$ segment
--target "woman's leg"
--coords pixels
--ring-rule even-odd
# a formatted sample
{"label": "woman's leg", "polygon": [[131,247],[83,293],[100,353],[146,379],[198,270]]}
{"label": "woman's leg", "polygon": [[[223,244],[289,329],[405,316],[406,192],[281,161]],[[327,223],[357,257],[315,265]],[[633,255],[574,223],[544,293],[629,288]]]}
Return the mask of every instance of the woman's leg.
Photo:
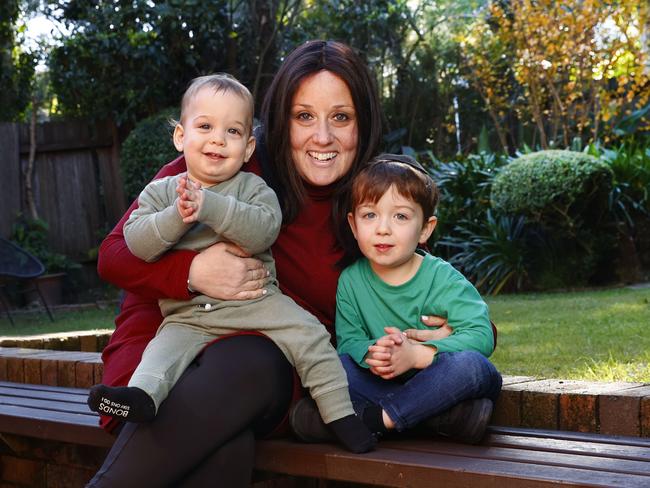
{"label": "woman's leg", "polygon": [[[259,336],[243,335],[217,341],[192,363],[162,404],[154,421],[146,424],[127,424],[122,430],[102,467],[90,483],[90,486],[125,487],[181,485],[193,472],[213,465],[209,460],[217,451],[255,425],[267,426],[280,421],[287,410],[291,397],[293,376],[291,367],[282,353],[269,339]],[[236,459],[231,462],[216,462],[216,469],[241,471]],[[237,448],[216,455],[229,459],[228,452],[238,452],[245,443],[236,441]],[[214,475],[217,479],[228,474],[221,472]]]}
{"label": "woman's leg", "polygon": [[254,461],[254,449],[255,437],[252,429],[247,429],[223,445],[184,479],[180,485],[183,488],[202,488],[214,486],[233,487],[245,487],[250,484]]}

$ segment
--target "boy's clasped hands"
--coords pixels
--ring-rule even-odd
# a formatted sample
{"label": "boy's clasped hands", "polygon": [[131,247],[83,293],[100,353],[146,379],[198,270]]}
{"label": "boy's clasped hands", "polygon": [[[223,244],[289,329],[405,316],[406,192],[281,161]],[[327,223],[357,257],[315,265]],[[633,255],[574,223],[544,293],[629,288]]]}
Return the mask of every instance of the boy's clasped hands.
{"label": "boy's clasped hands", "polygon": [[378,339],[373,345],[369,346],[365,361],[370,367],[372,373],[384,379],[392,379],[401,375],[412,369],[423,369],[430,365],[437,351],[435,347],[421,344],[431,340],[439,340],[450,335],[453,331],[444,317],[426,316],[421,319],[425,325],[436,328],[431,330],[408,329],[403,331],[395,327],[384,327],[386,335]]}
{"label": "boy's clasped hands", "polygon": [[190,180],[186,174],[179,179],[176,189],[178,196],[176,203],[177,208],[184,223],[189,224],[197,221],[203,199],[203,191],[200,183]]}

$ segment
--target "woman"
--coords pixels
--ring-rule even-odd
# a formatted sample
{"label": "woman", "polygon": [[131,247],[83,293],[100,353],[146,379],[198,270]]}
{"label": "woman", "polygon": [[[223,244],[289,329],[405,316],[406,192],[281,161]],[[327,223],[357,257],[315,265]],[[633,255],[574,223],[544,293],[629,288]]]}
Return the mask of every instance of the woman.
{"label": "woman", "polygon": [[[317,41],[298,47],[284,62],[269,89],[263,108],[263,126],[272,128],[265,137],[269,162],[252,161],[249,169],[262,174],[281,196],[285,226],[273,250],[282,290],[315,315],[332,331],[338,270],[333,266],[342,256],[330,227],[333,198],[377,150],[381,135],[381,112],[373,80],[362,62],[349,47],[337,43]],[[90,483],[95,486],[206,486],[217,478],[223,486],[247,486],[252,472],[254,434],[264,435],[277,426],[285,415],[292,395],[293,373],[276,345],[261,336],[240,335],[215,342],[195,361],[164,402],[155,421],[145,425],[126,424],[98,475]],[[156,263],[145,264],[128,253],[121,230],[129,211],[100,247],[99,272],[104,279],[128,291],[111,342],[104,352],[105,384],[125,384],[161,320],[156,299],[163,297],[189,299],[190,288],[218,298],[254,298],[262,293],[266,273],[261,264],[232,245],[217,245],[200,254],[178,251],[169,253]],[[162,169],[158,177],[186,170],[181,157]],[[104,418],[104,425],[110,430],[116,426]]]}
{"label": "woman", "polygon": [[[272,82],[262,107],[262,123],[267,132],[258,136],[259,151],[247,168],[262,175],[278,194],[283,210],[283,227],[273,250],[281,290],[313,314],[333,333],[336,287],[343,253],[333,225],[333,216],[345,211],[348,182],[377,151],[381,137],[381,111],[374,83],[362,60],[348,47],[337,42],[313,41],[300,46],[287,57]],[[291,368],[279,349],[267,338],[249,334],[219,339],[194,361],[161,406],[157,418],[150,424],[125,424],[99,473],[91,482],[91,486],[207,486],[217,480],[223,486],[248,486],[251,477],[255,436],[269,434],[285,417],[295,385]],[[104,351],[104,384],[125,385],[161,320],[157,299],[163,297],[188,299],[193,290],[221,299],[248,299],[262,295],[266,274],[261,264],[233,245],[220,243],[203,252],[173,251],[155,263],[146,264],[132,256],[124,243],[122,227],[129,210],[100,247],[99,273],[104,279],[127,291],[111,342]],[[165,166],[157,176],[175,174],[186,170],[182,157]],[[103,424],[109,431],[116,427],[104,418]]]}

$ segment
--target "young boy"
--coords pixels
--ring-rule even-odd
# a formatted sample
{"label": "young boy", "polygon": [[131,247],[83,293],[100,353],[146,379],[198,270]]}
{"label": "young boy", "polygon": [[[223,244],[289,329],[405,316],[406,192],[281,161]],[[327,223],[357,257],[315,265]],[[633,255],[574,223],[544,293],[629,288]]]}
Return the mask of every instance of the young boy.
{"label": "young boy", "polygon": [[133,211],[124,228],[125,239],[132,253],[145,261],[154,261],[169,249],[204,249],[216,242],[226,240],[234,243],[263,261],[271,274],[263,297],[252,300],[235,301],[219,300],[199,294],[190,301],[162,299],[159,303],[164,319],[157,334],[144,351],[142,359],[126,388],[97,385],[91,389],[88,402],[94,411],[133,422],[150,421],[182,373],[205,345],[219,336],[247,329],[262,332],[274,341],[293,365],[317,404],[322,417],[345,447],[355,452],[364,452],[373,448],[376,440],[354,413],[349,396],[345,374],[324,326],[279,290],[275,276],[275,266],[269,248],[278,235],[282,218],[277,197],[259,176],[238,170],[252,156],[256,141],[252,135],[253,101],[249,90],[229,75],[218,74],[194,79],[183,96],[180,121],[175,125],[173,140],[176,148],[184,153],[188,174],[156,180],[147,185],[139,197],[139,208]]}
{"label": "young boy", "polygon": [[[431,177],[414,159],[407,156],[386,154],[380,156],[357,175],[353,183],[348,221],[363,256],[343,271],[338,284],[336,324],[337,348],[347,373],[353,401],[367,404],[362,417],[370,429],[381,434],[394,428],[400,431],[410,428],[467,400],[457,421],[461,423],[457,438],[467,442],[478,442],[483,435],[501,385],[501,377],[486,358],[493,352],[494,338],[487,307],[477,291],[461,274],[445,261],[417,249],[418,244],[425,244],[434,230],[437,220],[434,213],[438,200],[438,191]],[[473,391],[469,385],[462,393],[445,391],[440,382],[441,375],[456,374],[454,367],[445,368],[449,358],[444,356],[454,353],[463,354],[463,367],[457,369],[466,370],[476,364],[477,377],[469,380],[485,384]],[[420,320],[429,316],[446,317],[448,325],[434,332]]]}

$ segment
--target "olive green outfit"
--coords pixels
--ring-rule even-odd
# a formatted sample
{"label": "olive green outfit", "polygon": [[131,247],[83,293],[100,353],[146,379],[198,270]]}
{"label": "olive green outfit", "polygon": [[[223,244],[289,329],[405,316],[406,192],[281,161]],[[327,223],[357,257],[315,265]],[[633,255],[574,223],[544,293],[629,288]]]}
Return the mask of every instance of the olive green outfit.
{"label": "olive green outfit", "polygon": [[239,172],[230,179],[203,190],[203,201],[196,224],[184,224],[176,207],[178,175],[150,182],[139,197],[139,208],[133,211],[124,228],[125,241],[133,254],[147,261],[154,261],[170,249],[188,249],[200,251],[221,240],[235,243],[262,261],[271,274],[266,296],[251,300],[219,300],[201,294],[188,301],[161,299],[159,303],[164,319],[156,335],[148,345],[128,385],[140,388],[150,395],[158,408],[182,373],[205,345],[220,336],[243,331],[259,331],[274,341],[297,371],[303,384],[309,391],[326,423],[354,414],[347,387],[347,378],[325,327],[314,317],[279,290],[270,249],[280,230],[282,215],[276,195],[259,176],[247,172]]}

